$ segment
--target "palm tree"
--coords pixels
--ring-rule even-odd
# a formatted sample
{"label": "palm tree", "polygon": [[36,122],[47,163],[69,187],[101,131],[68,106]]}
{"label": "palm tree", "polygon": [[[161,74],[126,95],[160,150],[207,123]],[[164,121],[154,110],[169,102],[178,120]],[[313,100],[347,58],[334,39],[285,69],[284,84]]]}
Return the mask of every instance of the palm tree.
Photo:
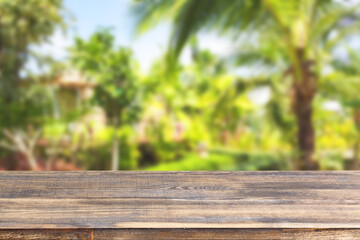
{"label": "palm tree", "polygon": [[288,91],[291,97],[292,109],[296,119],[297,131],[298,169],[317,169],[313,156],[315,148],[315,134],[312,119],[313,110],[312,105],[317,89],[317,84],[321,74],[321,67],[324,62],[324,53],[329,51],[337,40],[359,27],[355,13],[359,6],[331,0],[234,0],[230,1],[218,0],[148,0],[136,5],[135,12],[139,17],[139,32],[144,31],[152,27],[162,19],[167,19],[173,21],[173,29],[169,44],[168,56],[171,64],[177,59],[188,39],[201,30],[216,30],[221,34],[228,34],[237,39],[243,39],[248,36],[245,40],[254,42],[252,55],[264,45],[271,46],[272,56],[275,57],[277,70],[282,72],[282,78],[291,80]]}

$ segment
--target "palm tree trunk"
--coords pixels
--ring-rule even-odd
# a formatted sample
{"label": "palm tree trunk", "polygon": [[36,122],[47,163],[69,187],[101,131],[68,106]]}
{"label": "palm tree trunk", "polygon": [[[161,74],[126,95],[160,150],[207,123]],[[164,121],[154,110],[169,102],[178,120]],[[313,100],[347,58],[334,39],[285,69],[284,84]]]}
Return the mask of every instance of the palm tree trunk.
{"label": "palm tree trunk", "polygon": [[359,170],[359,150],[360,144],[359,140],[356,140],[355,144],[354,145],[353,152],[353,156],[350,170]]}
{"label": "palm tree trunk", "polygon": [[305,58],[304,49],[299,48],[296,53],[298,61],[298,65],[292,67],[293,81],[292,89],[293,93],[292,102],[297,124],[297,137],[298,163],[297,165],[299,170],[317,170],[318,167],[313,158],[313,156],[315,149],[315,133],[312,120],[313,109],[312,104],[316,92],[317,76],[311,69],[314,64],[314,62]]}
{"label": "palm tree trunk", "polygon": [[354,109],[353,112],[353,120],[357,131],[357,135],[356,140],[354,144],[353,151],[353,157],[351,165],[351,170],[359,170],[359,155],[360,141],[359,137],[360,129],[360,109]]}
{"label": "palm tree trunk", "polygon": [[297,135],[298,143],[299,159],[298,168],[301,170],[314,170],[317,168],[314,162],[313,156],[315,148],[315,132],[313,127],[312,118],[312,100],[306,100],[302,99],[300,102],[299,98],[295,109],[297,124],[297,131],[298,129]]}
{"label": "palm tree trunk", "polygon": [[117,133],[119,126],[119,120],[117,116],[116,119],[114,121],[114,133],[113,138],[112,153],[111,170],[119,170],[119,160],[120,162],[119,153],[120,155],[119,146],[119,139]]}

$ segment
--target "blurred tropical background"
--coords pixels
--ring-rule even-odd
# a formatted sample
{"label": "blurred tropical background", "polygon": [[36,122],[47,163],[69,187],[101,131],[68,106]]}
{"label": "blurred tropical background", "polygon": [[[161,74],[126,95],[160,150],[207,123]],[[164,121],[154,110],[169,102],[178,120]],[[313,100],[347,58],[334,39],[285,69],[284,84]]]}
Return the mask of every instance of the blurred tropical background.
{"label": "blurred tropical background", "polygon": [[356,0],[173,0],[25,0],[0,0],[0,170],[9,170],[358,170],[360,144],[360,2]]}

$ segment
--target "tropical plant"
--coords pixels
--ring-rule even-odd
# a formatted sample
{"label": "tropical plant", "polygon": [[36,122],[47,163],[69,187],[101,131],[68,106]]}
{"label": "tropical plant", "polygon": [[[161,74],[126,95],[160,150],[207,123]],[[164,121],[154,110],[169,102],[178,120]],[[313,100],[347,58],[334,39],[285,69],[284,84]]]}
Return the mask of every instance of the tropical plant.
{"label": "tropical plant", "polygon": [[[177,1],[159,0],[148,0],[137,4],[134,12],[139,15],[139,31],[144,31],[154,26],[163,18],[173,21],[173,30],[169,44],[169,63],[173,65],[189,38],[203,29],[208,30],[216,29],[220,33],[226,33],[238,40],[245,40],[249,42],[254,42],[252,50],[247,58],[243,58],[243,64],[255,61],[259,62],[268,63],[269,58],[276,63],[275,70],[281,73],[283,81],[289,78],[288,91],[291,98],[291,107],[296,118],[297,132],[298,169],[317,169],[313,156],[315,148],[315,134],[312,121],[313,109],[312,104],[317,91],[318,83],[326,56],[323,52],[328,52],[338,40],[360,27],[355,14],[359,6],[330,0],[240,0],[230,1],[208,0],[181,0]],[[239,53],[248,48],[241,46]],[[263,46],[271,46],[271,53],[268,48],[263,49]],[[344,24],[344,19],[351,24]],[[336,32],[336,38],[332,34]]]}
{"label": "tropical plant", "polygon": [[101,29],[93,34],[87,41],[77,37],[75,45],[71,50],[71,60],[74,64],[86,77],[94,79],[96,83],[94,90],[93,100],[94,104],[101,106],[105,111],[107,118],[114,129],[111,168],[113,170],[118,170],[120,161],[119,156],[119,140],[118,133],[119,127],[125,124],[130,124],[134,122],[140,112],[139,98],[140,96],[138,76],[136,75],[137,65],[132,56],[131,50],[122,47],[115,49],[114,42],[114,38],[108,29]]}
{"label": "tropical plant", "polygon": [[44,116],[49,106],[49,102],[43,87],[36,83],[35,79],[25,75],[26,64],[30,58],[36,61],[40,59],[40,55],[34,54],[31,50],[32,46],[46,42],[52,36],[56,29],[62,28],[65,31],[65,12],[61,0],[37,1],[5,0],[0,0],[0,93],[1,97],[0,102],[0,129],[2,129],[1,140],[1,152],[5,149],[19,153],[25,157],[31,169],[39,169],[35,157],[34,150],[38,135],[32,135],[20,129],[39,128],[39,125],[44,122]]}
{"label": "tropical plant", "polygon": [[[37,59],[30,49],[30,45],[42,43],[47,40],[59,26],[65,29],[64,16],[64,10],[62,4],[62,0],[36,1],[6,0],[0,0],[0,91],[2,98],[1,104],[6,105],[6,112],[0,112],[0,115],[7,115],[11,113],[17,114],[21,110],[19,106],[27,104],[29,110],[29,100],[23,97],[20,86],[23,76],[20,71],[24,71],[24,67],[30,56]],[[28,115],[26,109],[23,108],[24,116]],[[12,124],[10,120],[1,124]]]}

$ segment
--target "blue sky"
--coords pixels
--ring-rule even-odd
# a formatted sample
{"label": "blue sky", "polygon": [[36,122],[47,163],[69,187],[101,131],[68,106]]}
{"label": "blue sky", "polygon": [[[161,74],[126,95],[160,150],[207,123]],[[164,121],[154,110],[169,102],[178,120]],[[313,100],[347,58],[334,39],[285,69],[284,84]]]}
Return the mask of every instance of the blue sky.
{"label": "blue sky", "polygon": [[[64,35],[60,30],[55,32],[48,43],[33,48],[43,54],[50,55],[59,60],[66,59],[67,49],[71,45],[75,36],[79,36],[86,39],[99,27],[112,27],[116,40],[116,44],[124,46],[131,47],[134,53],[135,57],[140,63],[142,71],[146,72],[151,66],[154,60],[162,56],[166,48],[171,30],[171,23],[163,23],[150,31],[140,36],[135,36],[135,17],[131,12],[131,5],[135,3],[130,0],[64,0],[65,7],[70,12],[74,19],[70,21],[68,29]],[[231,49],[231,45],[228,40],[218,38],[213,34],[203,34],[200,38],[199,43],[201,48],[211,49],[215,53],[220,55],[225,54]],[[181,59],[184,64],[190,61],[190,53],[188,49],[184,49]],[[35,64],[30,62],[29,66],[30,70],[35,68]]]}

